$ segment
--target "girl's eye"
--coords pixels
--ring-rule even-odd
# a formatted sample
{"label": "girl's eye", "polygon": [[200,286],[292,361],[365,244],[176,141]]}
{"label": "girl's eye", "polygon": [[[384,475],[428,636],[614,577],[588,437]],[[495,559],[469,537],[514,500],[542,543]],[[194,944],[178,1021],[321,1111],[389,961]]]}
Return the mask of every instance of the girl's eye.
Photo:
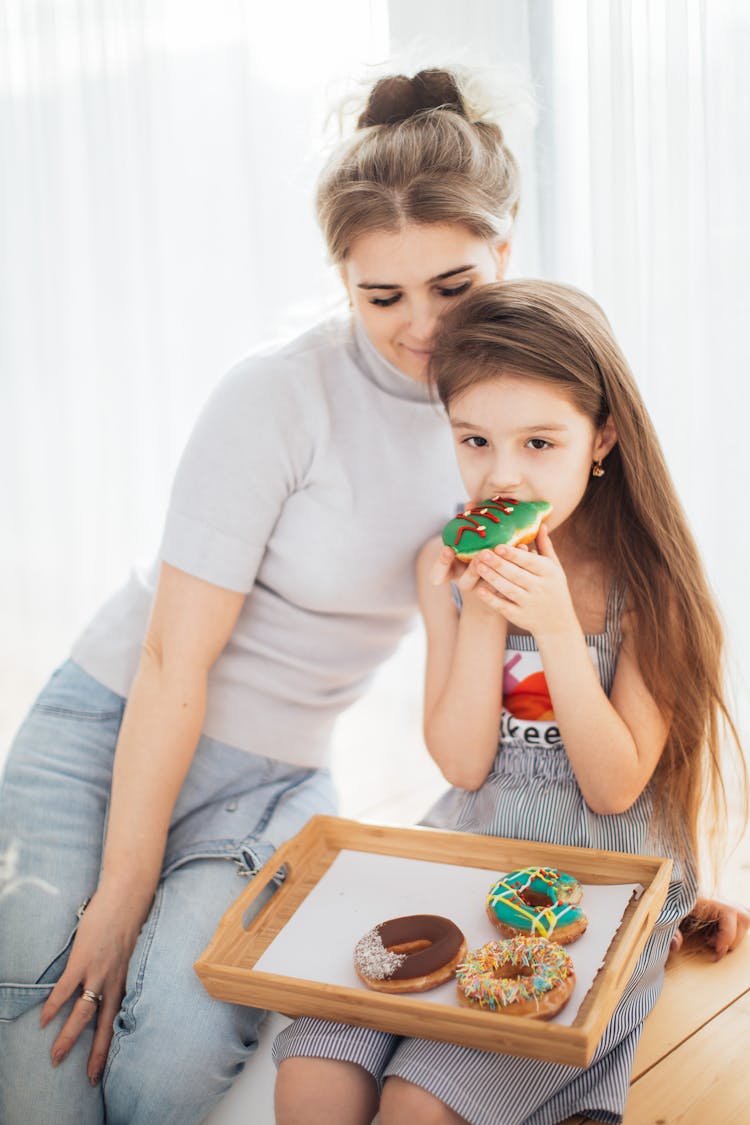
{"label": "girl's eye", "polygon": [[378,307],[388,307],[393,305],[401,299],[401,293],[397,293],[392,296],[387,298],[381,298],[375,297],[371,298],[370,303]]}
{"label": "girl's eye", "polygon": [[532,449],[540,451],[552,447],[552,443],[540,438],[533,438],[529,440],[528,444]]}
{"label": "girl's eye", "polygon": [[463,439],[461,444],[466,444],[473,448],[481,448],[488,445],[487,439],[478,435],[473,435]]}
{"label": "girl's eye", "polygon": [[471,285],[471,281],[468,280],[453,288],[439,288],[438,292],[443,297],[449,298],[458,296],[466,291]]}

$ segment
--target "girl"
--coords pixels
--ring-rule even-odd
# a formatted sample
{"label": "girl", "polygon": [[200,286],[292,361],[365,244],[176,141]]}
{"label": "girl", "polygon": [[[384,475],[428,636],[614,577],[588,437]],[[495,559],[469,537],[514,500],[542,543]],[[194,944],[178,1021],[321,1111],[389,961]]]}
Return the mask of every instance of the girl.
{"label": "girl", "polygon": [[[485,549],[465,568],[435,539],[420,553],[417,585],[428,639],[424,731],[428,748],[452,786],[425,819],[432,826],[601,849],[669,855],[675,860],[670,887],[662,912],[589,1068],[581,1069],[302,1020],[281,1033],[275,1047],[280,1066],[277,1096],[278,1122],[368,1122],[377,1104],[376,1084],[387,1078],[380,1107],[382,1125],[407,1120],[496,1125],[502,1089],[502,1124],[559,1122],[575,1112],[606,1123],[620,1120],[639,1031],[658,994],[672,935],[695,901],[699,811],[703,805],[717,824],[724,797],[719,767],[720,727],[735,735],[722,695],[721,630],[697,553],[636,385],[598,305],[576,290],[544,282],[511,282],[472,293],[442,323],[434,348],[430,372],[450,420],[461,476],[474,503],[494,495],[551,502],[552,512],[532,548]],[[455,597],[443,579],[455,575]]]}

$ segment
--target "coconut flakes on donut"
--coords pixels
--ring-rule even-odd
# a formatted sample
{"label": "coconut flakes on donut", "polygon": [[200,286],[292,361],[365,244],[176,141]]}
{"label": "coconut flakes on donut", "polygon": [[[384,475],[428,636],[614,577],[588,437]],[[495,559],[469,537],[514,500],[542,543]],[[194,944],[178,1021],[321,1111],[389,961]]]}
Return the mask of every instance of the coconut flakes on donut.
{"label": "coconut flakes on donut", "polygon": [[378,927],[367,932],[357,943],[354,950],[354,959],[355,965],[362,975],[375,980],[382,980],[389,979],[393,974],[406,960],[407,955],[394,953],[388,950],[383,944]]}

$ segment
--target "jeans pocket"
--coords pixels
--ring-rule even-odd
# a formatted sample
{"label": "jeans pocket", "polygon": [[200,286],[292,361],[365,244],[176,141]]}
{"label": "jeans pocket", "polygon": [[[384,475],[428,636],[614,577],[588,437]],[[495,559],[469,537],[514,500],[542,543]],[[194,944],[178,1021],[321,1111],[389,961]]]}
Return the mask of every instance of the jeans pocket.
{"label": "jeans pocket", "polygon": [[0,982],[0,1023],[14,1020],[35,1006],[44,1003],[63,972],[77,928],[83,905],[65,943],[33,983],[7,982]]}
{"label": "jeans pocket", "polygon": [[83,722],[108,722],[121,719],[126,701],[80,668],[71,661],[67,661],[54,673],[37,698],[31,709],[34,713]]}
{"label": "jeans pocket", "polygon": [[[277,849],[274,844],[249,836],[239,840],[222,840],[204,841],[193,844],[176,853],[162,873],[162,879],[166,878],[179,868],[196,861],[204,860],[223,859],[233,861],[237,867],[239,876],[251,877],[270,859]],[[273,881],[277,887],[282,883],[285,877],[285,871],[281,870],[273,876]]]}

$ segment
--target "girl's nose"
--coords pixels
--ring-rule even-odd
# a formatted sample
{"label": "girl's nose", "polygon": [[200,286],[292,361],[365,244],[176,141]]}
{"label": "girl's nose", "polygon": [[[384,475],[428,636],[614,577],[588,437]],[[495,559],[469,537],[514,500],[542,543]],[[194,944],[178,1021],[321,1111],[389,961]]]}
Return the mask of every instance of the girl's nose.
{"label": "girl's nose", "polygon": [[490,478],[486,481],[487,495],[501,495],[513,498],[518,491],[522,482],[521,475],[517,468],[511,463],[505,461],[500,464],[495,464]]}

